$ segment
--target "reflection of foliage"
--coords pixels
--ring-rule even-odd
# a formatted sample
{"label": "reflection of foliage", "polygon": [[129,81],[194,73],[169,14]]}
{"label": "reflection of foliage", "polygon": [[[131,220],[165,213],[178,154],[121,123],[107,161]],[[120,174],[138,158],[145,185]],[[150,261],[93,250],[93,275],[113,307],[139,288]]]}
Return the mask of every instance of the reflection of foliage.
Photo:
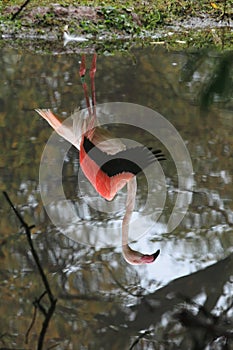
{"label": "reflection of foliage", "polygon": [[[150,347],[158,349],[178,350],[221,349],[226,349],[230,350],[233,343],[232,318],[233,306],[230,280],[232,273],[232,266],[233,258],[231,254],[229,257],[207,268],[190,275],[173,281],[166,286],[149,295],[144,297],[139,306],[134,308],[137,316],[132,323],[137,327],[141,324],[141,330],[149,329],[150,333],[144,335],[144,345],[139,349],[145,349]],[[141,320],[143,314],[147,315],[146,319]],[[215,283],[216,276],[218,276],[218,284]],[[204,300],[200,303],[195,302],[195,300]],[[223,276],[219,276],[219,272],[223,272]],[[222,304],[224,296],[227,299]],[[228,299],[226,292],[228,288]],[[152,325],[155,325],[154,330]],[[179,320],[180,324],[176,322]]]}
{"label": "reflection of foliage", "polygon": [[[186,298],[187,307],[182,309],[174,315],[180,322],[189,332],[189,337],[192,338],[193,344],[192,349],[204,349],[207,345],[211,348],[215,348],[216,344],[220,345],[220,347],[226,350],[231,348],[231,344],[233,344],[233,336],[232,323],[229,317],[226,317],[226,314],[230,311],[232,311],[233,304],[231,304],[217,316],[217,315],[212,313],[205,309],[202,305],[198,305],[191,300]],[[182,343],[184,344],[184,339]]]}
{"label": "reflection of foliage", "polygon": [[223,55],[221,59],[218,63],[213,70],[208,82],[200,94],[201,96],[200,101],[200,105],[202,108],[206,108],[215,101],[219,102],[223,102],[228,100],[232,96],[233,92],[233,57],[231,52]]}
{"label": "reflection of foliage", "polygon": [[[181,77],[183,81],[189,83],[192,89],[193,96],[197,101],[201,108],[205,109],[215,102],[218,103],[227,102],[232,97],[233,91],[233,67],[232,52],[227,52],[220,57],[220,58],[210,54],[206,56],[204,52],[198,55],[192,54],[183,68]],[[196,84],[199,89],[194,89]]]}
{"label": "reflection of foliage", "polygon": [[[232,311],[232,284],[231,279],[233,263],[233,258],[232,254],[227,258],[199,271],[172,281],[161,288],[157,284],[157,290],[151,293],[141,288],[139,278],[135,270],[116,261],[113,251],[104,249],[96,252],[51,232],[37,237],[37,249],[44,266],[48,266],[51,275],[50,282],[60,301],[53,319],[53,326],[50,331],[51,342],[45,345],[70,346],[79,344],[91,350],[100,349],[109,349],[111,343],[111,350],[125,349],[140,350],[154,349],[179,350],[207,349],[211,350],[222,349],[222,342],[227,340],[229,347],[224,349],[231,350],[232,340],[232,325],[231,321]],[[19,306],[29,321],[32,312],[27,310],[28,301],[33,293],[37,294],[39,287],[36,282],[36,276],[31,272],[21,277],[21,284],[30,282],[30,290],[24,289],[23,303]],[[20,261],[28,261],[21,266],[25,271],[32,271],[34,263],[29,257],[26,250],[21,249]],[[18,287],[19,281],[15,280],[11,282],[18,294],[22,290]],[[16,298],[14,305],[18,306]],[[7,336],[3,336],[7,343]],[[115,339],[112,345],[113,334]],[[19,340],[18,346],[22,345]]]}

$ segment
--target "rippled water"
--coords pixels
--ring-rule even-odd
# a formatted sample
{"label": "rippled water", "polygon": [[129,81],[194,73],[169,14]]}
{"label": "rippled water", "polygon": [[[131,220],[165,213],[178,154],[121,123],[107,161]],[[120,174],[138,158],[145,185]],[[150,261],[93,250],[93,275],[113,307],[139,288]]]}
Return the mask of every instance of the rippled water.
{"label": "rippled water", "polygon": [[[57,349],[129,349],[142,330],[150,329],[144,340],[139,339],[134,349],[176,349],[175,344],[179,344],[180,349],[193,349],[192,333],[183,331],[181,326],[176,326],[173,313],[184,299],[178,295],[199,301],[210,312],[220,313],[232,303],[232,228],[233,222],[232,187],[233,165],[232,159],[233,133],[233,64],[231,52],[216,52],[211,50],[182,52],[153,48],[108,57],[98,55],[96,78],[97,103],[118,102],[129,102],[147,107],[159,113],[176,128],[184,141],[191,157],[194,175],[194,187],[190,186],[192,201],[182,222],[171,232],[166,231],[166,224],[180,190],[176,167],[165,147],[147,133],[127,128],[121,132],[150,147],[162,147],[167,159],[162,165],[166,181],[166,199],[162,214],[158,222],[144,217],[142,212],[146,201],[148,185],[145,176],[139,175],[135,214],[136,224],[131,230],[144,230],[146,225],[151,226],[148,234],[132,244],[132,248],[149,252],[160,249],[161,253],[155,263],[145,266],[134,267],[127,264],[122,257],[120,243],[112,244],[90,246],[81,244],[94,231],[101,237],[113,228],[120,232],[126,197],[125,189],[118,196],[117,201],[112,203],[112,213],[100,212],[104,205],[93,191],[96,205],[100,202],[99,211],[92,208],[77,186],[77,176],[80,172],[76,148],[70,148],[66,155],[63,170],[63,184],[65,193],[77,212],[77,226],[80,237],[76,242],[63,235],[53,224],[44,209],[40,194],[39,179],[39,167],[43,150],[52,132],[51,127],[34,112],[34,108],[50,108],[65,119],[77,108],[86,107],[78,72],[81,57],[76,55],[32,55],[1,48],[0,63],[1,74],[0,95],[0,139],[1,147],[0,170],[0,188],[7,192],[29,224],[35,224],[33,240],[58,302],[46,339],[46,347],[58,344]],[[32,301],[44,291],[25,238],[8,204],[1,196],[1,217],[0,260],[1,288],[0,345],[26,347],[24,338],[30,324],[33,312]],[[29,335],[29,343],[32,349],[36,344],[41,322],[39,317]],[[61,204],[56,206],[57,216],[68,217]],[[84,192],[86,180],[82,176],[81,181]],[[205,342],[201,333],[198,338],[201,344]],[[88,67],[91,62],[91,56],[87,55]],[[230,307],[226,316],[233,316]],[[54,156],[61,150],[52,149]]]}

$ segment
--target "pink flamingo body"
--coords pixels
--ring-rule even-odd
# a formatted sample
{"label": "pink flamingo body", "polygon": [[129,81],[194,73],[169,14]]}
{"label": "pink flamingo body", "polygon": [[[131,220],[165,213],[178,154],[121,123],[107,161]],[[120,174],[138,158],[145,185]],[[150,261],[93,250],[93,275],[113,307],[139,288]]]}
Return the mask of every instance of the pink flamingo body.
{"label": "pink flamingo body", "polygon": [[[93,56],[92,65],[90,72],[91,81],[92,103],[92,112],[90,102],[87,90],[87,86],[84,79],[86,70],[85,63],[85,57],[83,54],[80,69],[80,74],[87,106],[88,114],[88,118],[78,120],[78,125],[69,127],[63,124],[61,119],[54,114],[51,110],[35,109],[53,128],[59,134],[75,146],[79,151],[79,155],[80,165],[84,174],[99,194],[108,201],[112,200],[119,191],[127,184],[128,192],[126,206],[126,210],[122,225],[122,249],[123,255],[126,261],[131,264],[143,264],[153,262],[159,254],[159,249],[153,254],[143,254],[130,248],[128,244],[128,235],[130,219],[134,208],[137,187],[136,180],[136,175],[150,164],[156,160],[160,161],[165,159],[160,150],[152,152],[147,147],[138,147],[127,149],[123,143],[119,140],[113,139],[110,133],[102,128],[98,127],[96,115],[96,107],[94,77],[96,70],[96,55]],[[137,165],[138,156],[142,161]]]}

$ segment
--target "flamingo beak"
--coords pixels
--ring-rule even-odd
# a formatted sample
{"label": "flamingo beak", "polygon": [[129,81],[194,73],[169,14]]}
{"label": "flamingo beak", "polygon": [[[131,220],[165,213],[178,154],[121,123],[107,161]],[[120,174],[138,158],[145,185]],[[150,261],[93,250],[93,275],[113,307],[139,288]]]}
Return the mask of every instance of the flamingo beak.
{"label": "flamingo beak", "polygon": [[157,250],[154,254],[150,255],[146,255],[146,254],[142,256],[141,261],[142,259],[142,263],[150,263],[154,262],[159,255],[160,254],[160,250]]}
{"label": "flamingo beak", "polygon": [[155,261],[157,257],[158,257],[160,253],[160,249],[159,249],[153,254],[154,258],[154,262]]}

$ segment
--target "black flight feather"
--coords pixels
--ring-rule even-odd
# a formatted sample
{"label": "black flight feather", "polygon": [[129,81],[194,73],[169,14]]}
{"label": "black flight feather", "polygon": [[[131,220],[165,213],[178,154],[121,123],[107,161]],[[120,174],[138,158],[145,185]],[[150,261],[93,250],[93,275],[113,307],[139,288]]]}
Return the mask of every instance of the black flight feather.
{"label": "black flight feather", "polygon": [[152,150],[152,148],[148,148],[140,146],[128,149],[118,152],[114,155],[110,155],[102,151],[96,146],[85,136],[83,146],[85,151],[88,155],[100,168],[100,169],[110,177],[120,174],[120,173],[129,172],[136,175],[156,160],[159,161],[165,160],[165,158],[161,151],[162,150]]}

